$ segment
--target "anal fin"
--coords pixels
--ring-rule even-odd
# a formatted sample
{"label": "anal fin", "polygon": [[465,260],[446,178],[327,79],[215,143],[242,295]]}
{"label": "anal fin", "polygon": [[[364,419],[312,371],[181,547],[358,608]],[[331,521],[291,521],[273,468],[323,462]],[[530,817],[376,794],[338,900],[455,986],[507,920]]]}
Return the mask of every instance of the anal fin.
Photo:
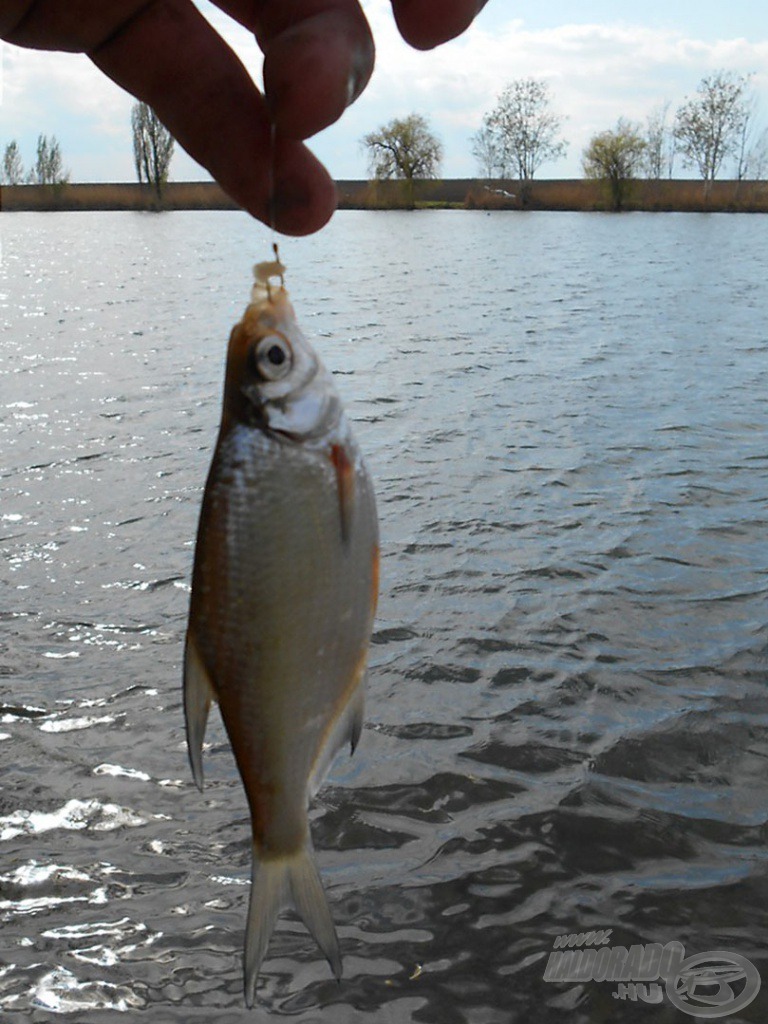
{"label": "anal fin", "polygon": [[365,676],[355,691],[350,703],[348,711],[350,751],[350,755],[354,754],[362,732],[364,717],[364,708]]}
{"label": "anal fin", "polygon": [[328,730],[311,770],[308,786],[308,794],[310,798],[316,794],[326,775],[336,754],[348,741],[353,754],[362,733],[364,705],[364,692],[366,673],[363,665],[362,673],[347,700]]}

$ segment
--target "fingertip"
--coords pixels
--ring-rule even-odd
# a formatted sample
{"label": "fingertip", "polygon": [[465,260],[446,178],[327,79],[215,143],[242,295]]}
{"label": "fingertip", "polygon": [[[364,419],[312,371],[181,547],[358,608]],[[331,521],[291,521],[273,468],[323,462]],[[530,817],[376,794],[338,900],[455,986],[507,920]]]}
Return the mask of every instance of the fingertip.
{"label": "fingertip", "polygon": [[330,176],[324,173],[315,177],[310,181],[288,175],[277,180],[273,208],[275,230],[287,236],[304,236],[315,233],[325,226],[331,218],[337,207],[337,195],[335,185]]}
{"label": "fingertip", "polygon": [[303,143],[277,138],[272,158],[273,169],[268,178],[274,181],[271,195],[265,187],[265,180],[258,166],[259,158],[252,169],[245,167],[247,187],[236,199],[251,215],[282,234],[290,236],[304,236],[317,232],[329,221],[337,206],[336,186],[326,169],[307,148]]}
{"label": "fingertip", "polygon": [[277,138],[273,143],[269,129],[263,125],[260,116],[251,121],[250,132],[240,136],[237,147],[224,144],[210,153],[210,159],[202,161],[223,188],[244,210],[269,227],[285,235],[302,236],[317,232],[329,221],[337,206],[336,187],[327,170],[302,142]]}
{"label": "fingertip", "polygon": [[302,142],[277,138],[273,143],[271,133],[258,116],[250,125],[253,134],[243,133],[236,147],[222,145],[210,154],[211,159],[202,162],[222,187],[240,207],[267,226],[285,235],[302,236],[317,232],[329,221],[337,206],[336,186],[327,170]]}
{"label": "fingertip", "polygon": [[433,0],[392,0],[395,19],[399,30],[405,41],[415,48],[421,50],[429,50],[459,35],[469,27],[487,0],[444,0],[437,6]]}

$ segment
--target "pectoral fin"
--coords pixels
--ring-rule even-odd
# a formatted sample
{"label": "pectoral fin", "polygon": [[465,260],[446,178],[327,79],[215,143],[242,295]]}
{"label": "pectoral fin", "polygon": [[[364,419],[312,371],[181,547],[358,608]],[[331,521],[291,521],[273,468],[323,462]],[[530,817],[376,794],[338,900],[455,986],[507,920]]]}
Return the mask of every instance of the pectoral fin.
{"label": "pectoral fin", "polygon": [[202,747],[211,701],[215,699],[215,694],[207,672],[197,652],[193,641],[188,633],[185,648],[184,680],[183,685],[187,743],[188,751],[193,777],[196,785],[202,792],[203,786]]}

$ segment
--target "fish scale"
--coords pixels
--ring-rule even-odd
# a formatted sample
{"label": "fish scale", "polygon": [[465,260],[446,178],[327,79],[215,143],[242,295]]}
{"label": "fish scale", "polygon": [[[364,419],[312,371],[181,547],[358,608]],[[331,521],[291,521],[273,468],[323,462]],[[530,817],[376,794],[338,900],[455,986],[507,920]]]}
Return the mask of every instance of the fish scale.
{"label": "fish scale", "polygon": [[298,327],[285,288],[271,286],[269,278],[283,272],[279,264],[258,265],[251,302],[230,335],[221,426],[203,498],[196,547],[185,654],[184,684],[188,747],[195,781],[202,789],[202,744],[211,701],[218,703],[249,801],[253,837],[253,874],[245,946],[245,995],[252,1005],[259,971],[279,910],[293,902],[337,975],[341,974],[341,958],[333,923],[314,860],[307,810],[337,749],[346,742],[354,750],[361,728],[365,671],[378,585],[378,530],[373,486],[342,409],[332,378]]}

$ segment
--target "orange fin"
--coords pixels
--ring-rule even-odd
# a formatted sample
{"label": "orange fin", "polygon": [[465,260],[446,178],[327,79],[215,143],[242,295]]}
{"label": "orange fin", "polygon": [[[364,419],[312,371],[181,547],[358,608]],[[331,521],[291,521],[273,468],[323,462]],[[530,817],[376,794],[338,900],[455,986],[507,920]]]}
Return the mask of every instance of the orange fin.
{"label": "orange fin", "polygon": [[330,452],[330,458],[336,473],[342,541],[346,543],[350,537],[355,501],[355,476],[354,467],[342,444],[332,444]]}

